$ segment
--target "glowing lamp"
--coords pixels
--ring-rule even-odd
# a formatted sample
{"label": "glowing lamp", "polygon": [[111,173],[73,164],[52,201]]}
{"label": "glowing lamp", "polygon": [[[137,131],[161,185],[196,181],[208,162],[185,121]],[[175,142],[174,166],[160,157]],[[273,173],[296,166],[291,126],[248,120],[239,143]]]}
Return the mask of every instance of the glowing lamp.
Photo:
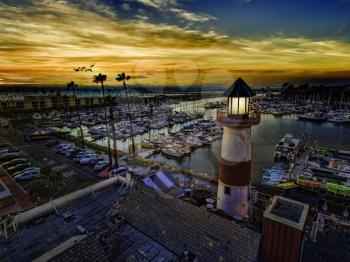
{"label": "glowing lamp", "polygon": [[249,115],[249,111],[250,97],[254,97],[255,93],[241,78],[238,78],[226,91],[224,94],[228,99],[228,104],[227,113],[228,117],[235,118],[247,118]]}

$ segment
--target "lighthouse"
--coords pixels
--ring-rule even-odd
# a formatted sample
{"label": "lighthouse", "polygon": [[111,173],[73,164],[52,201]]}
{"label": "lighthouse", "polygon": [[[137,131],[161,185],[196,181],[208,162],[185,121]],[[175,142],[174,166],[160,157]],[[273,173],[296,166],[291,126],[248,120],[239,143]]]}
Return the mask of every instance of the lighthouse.
{"label": "lighthouse", "polygon": [[227,97],[228,103],[227,111],[218,113],[218,121],[223,124],[224,128],[221,152],[217,197],[217,208],[236,219],[241,220],[245,218],[249,215],[250,205],[251,163],[251,127],[260,123],[260,113],[256,112],[250,112],[249,106],[251,97],[255,96],[255,92],[240,77],[225,91],[224,96]]}

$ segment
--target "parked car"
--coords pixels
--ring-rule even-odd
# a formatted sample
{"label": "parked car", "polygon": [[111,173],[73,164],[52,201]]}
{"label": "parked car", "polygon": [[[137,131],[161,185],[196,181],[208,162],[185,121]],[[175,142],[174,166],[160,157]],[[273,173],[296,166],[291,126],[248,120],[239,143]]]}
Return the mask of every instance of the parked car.
{"label": "parked car", "polygon": [[16,173],[11,174],[12,177],[14,177],[25,172],[30,171],[36,170],[36,171],[40,172],[40,168],[33,166],[34,167],[30,167],[20,171],[14,172]]}
{"label": "parked car", "polygon": [[18,171],[21,171],[27,168],[32,166],[32,164],[30,163],[21,163],[23,164],[18,164],[14,166],[7,169],[6,170],[8,174],[12,174]]}
{"label": "parked car", "polygon": [[64,147],[70,146],[70,144],[63,143],[58,145],[57,145],[53,147],[53,151],[56,153],[60,152]]}
{"label": "parked car", "polygon": [[4,169],[11,167],[18,164],[27,163],[28,161],[27,159],[23,158],[16,158],[18,159],[14,159],[5,163],[1,165]]}
{"label": "parked car", "polygon": [[63,154],[67,153],[65,152],[73,148],[73,145],[66,145],[64,146],[59,149],[58,153]]}
{"label": "parked car", "polygon": [[80,159],[80,164],[89,164],[90,160],[98,156],[96,154],[92,154],[90,155],[84,156],[84,157]]}
{"label": "parked car", "polygon": [[5,148],[7,149],[2,149],[0,152],[0,156],[11,153],[18,153],[20,152],[16,149],[10,148]]}
{"label": "parked car", "polygon": [[30,170],[32,171],[28,171],[21,173],[23,174],[19,174],[14,177],[16,181],[17,180],[21,180],[20,181],[33,179],[34,178],[38,178],[40,176],[40,172],[36,170]]}
{"label": "parked car", "polygon": [[46,142],[46,146],[49,147],[56,146],[60,144],[61,143],[57,140],[50,140]]}
{"label": "parked car", "polygon": [[78,162],[80,162],[80,159],[86,156],[93,154],[93,153],[86,151],[82,151],[78,152],[73,159],[73,161]]}
{"label": "parked car", "polygon": [[1,149],[0,150],[0,156],[1,156],[9,152],[9,149],[7,148],[3,148]]}
{"label": "parked car", "polygon": [[0,162],[5,162],[18,158],[22,157],[22,154],[19,152],[14,152],[10,153],[7,153],[1,156],[0,157]]}
{"label": "parked car", "polygon": [[37,170],[40,171],[40,168],[36,166],[33,166],[26,168],[23,170],[21,171],[24,172],[33,170]]}
{"label": "parked car", "polygon": [[102,161],[97,162],[95,166],[94,165],[94,169],[95,171],[99,171],[104,169],[109,166],[109,162],[104,160]]}
{"label": "parked car", "polygon": [[119,167],[115,169],[114,168],[111,172],[111,176],[117,176],[126,174],[129,170],[128,168],[122,166],[120,167]]}
{"label": "parked car", "polygon": [[94,165],[99,162],[104,160],[104,158],[100,156],[96,156],[95,158],[90,159],[89,164],[93,164]]}
{"label": "parked car", "polygon": [[79,153],[80,151],[80,149],[75,147],[72,148],[68,150],[66,150],[65,155],[67,157],[73,157]]}

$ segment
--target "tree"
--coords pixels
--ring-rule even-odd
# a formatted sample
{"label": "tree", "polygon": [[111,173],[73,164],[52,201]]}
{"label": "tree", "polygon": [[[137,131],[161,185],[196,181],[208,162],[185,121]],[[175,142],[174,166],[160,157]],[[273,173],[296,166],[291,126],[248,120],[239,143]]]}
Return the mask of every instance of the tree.
{"label": "tree", "polygon": [[75,102],[75,105],[78,111],[78,118],[80,129],[81,142],[82,144],[83,149],[85,149],[84,136],[83,132],[81,119],[80,112],[80,104],[78,105],[75,89],[79,86],[72,81],[67,84],[67,86],[68,90],[72,90]]}
{"label": "tree", "polygon": [[120,82],[121,82],[122,80],[124,89],[127,102],[128,118],[129,118],[130,128],[131,137],[132,143],[132,147],[133,157],[135,160],[135,146],[133,133],[132,120],[130,108],[130,105],[128,99],[127,91],[126,87],[126,83],[125,82],[131,79],[131,77],[123,72],[123,73],[117,75],[116,80]]}
{"label": "tree", "polygon": [[117,145],[117,141],[115,131],[114,114],[113,110],[113,106],[115,103],[115,97],[114,99],[110,93],[107,97],[107,102],[109,106],[109,111],[111,128],[113,141],[113,150],[114,164],[114,168],[118,168],[119,166],[118,160]]}
{"label": "tree", "polygon": [[28,191],[34,200],[39,203],[44,202],[62,192],[64,188],[64,179],[62,174],[58,172],[53,170],[49,166],[45,166],[40,169],[40,179],[32,181],[28,184]]}
{"label": "tree", "polygon": [[105,92],[104,83],[107,79],[107,75],[104,75],[100,73],[99,74],[94,76],[93,81],[93,82],[98,83],[102,84],[101,85],[103,95],[104,105],[103,104],[104,110],[104,117],[106,129],[107,135],[107,143],[108,147],[109,159],[110,166],[112,166],[112,161],[111,150],[109,134],[108,122],[107,117],[106,103],[106,99]]}

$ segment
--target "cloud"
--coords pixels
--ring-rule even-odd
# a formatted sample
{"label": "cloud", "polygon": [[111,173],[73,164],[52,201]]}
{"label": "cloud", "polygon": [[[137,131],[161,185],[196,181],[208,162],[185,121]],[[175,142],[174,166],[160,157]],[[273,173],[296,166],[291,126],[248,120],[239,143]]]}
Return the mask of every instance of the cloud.
{"label": "cloud", "polygon": [[131,10],[130,9],[130,4],[128,3],[123,3],[121,6],[121,8],[125,11]]}
{"label": "cloud", "polygon": [[[179,72],[175,80],[180,84],[190,84],[196,71],[203,73],[210,72],[213,67],[223,75],[242,76],[261,81],[272,81],[288,77],[309,77],[321,75],[327,72],[331,75],[340,77],[348,71],[350,58],[350,43],[328,39],[319,40],[303,37],[290,37],[283,35],[266,36],[265,38],[239,38],[221,34],[216,31],[204,31],[163,23],[154,24],[141,15],[133,20],[124,20],[114,14],[112,9],[107,6],[96,12],[98,2],[94,1],[88,7],[78,2],[34,0],[15,4],[9,1],[0,3],[0,40],[0,71],[1,83],[11,82],[44,83],[64,83],[73,80],[81,84],[91,84],[92,74],[101,72],[111,75],[124,71],[136,76],[147,76],[147,78],[134,78],[140,83],[160,82],[159,78],[164,78],[163,85],[172,84],[170,77],[166,81],[169,71]],[[72,68],[91,63],[97,63],[92,73],[74,72]],[[204,79],[221,82],[219,73],[218,76]]]}
{"label": "cloud", "polygon": [[178,5],[179,1],[173,0],[137,0],[138,2],[143,4],[147,6],[150,6],[157,9],[161,11],[161,12],[174,14],[177,17],[186,20],[190,22],[206,22],[212,20],[216,20],[217,18],[213,16],[207,14],[201,13],[200,14],[189,11],[182,8],[179,8]]}
{"label": "cloud", "polygon": [[136,0],[140,3],[144,4],[144,5],[153,7],[159,9],[166,8],[170,6],[176,6],[178,1],[176,0]]}
{"label": "cloud", "polygon": [[213,16],[205,14],[198,14],[184,10],[184,9],[175,8],[171,8],[168,10],[176,15],[176,16],[189,21],[196,22],[206,22],[210,20],[216,20],[217,18]]}

